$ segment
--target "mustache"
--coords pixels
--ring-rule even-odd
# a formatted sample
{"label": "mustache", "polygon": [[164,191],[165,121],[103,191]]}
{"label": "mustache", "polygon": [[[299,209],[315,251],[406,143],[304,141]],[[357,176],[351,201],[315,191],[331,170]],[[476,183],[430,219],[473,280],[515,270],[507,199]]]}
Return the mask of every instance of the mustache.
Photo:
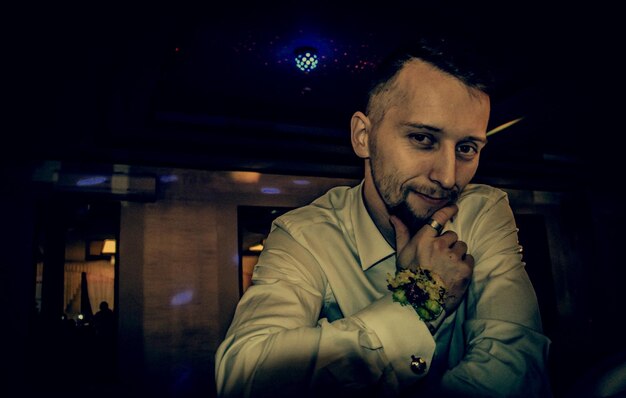
{"label": "mustache", "polygon": [[458,199],[460,194],[460,190],[456,186],[451,189],[443,189],[439,187],[433,186],[414,185],[406,187],[404,194],[406,198],[410,190],[418,193],[432,198],[441,199],[445,199],[451,203],[455,203]]}

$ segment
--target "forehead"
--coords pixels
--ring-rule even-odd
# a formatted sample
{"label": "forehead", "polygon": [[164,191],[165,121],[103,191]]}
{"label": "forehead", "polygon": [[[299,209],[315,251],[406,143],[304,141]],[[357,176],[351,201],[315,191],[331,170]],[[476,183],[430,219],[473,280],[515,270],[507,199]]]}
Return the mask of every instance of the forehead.
{"label": "forehead", "polygon": [[423,95],[431,95],[434,93],[445,93],[449,95],[463,94],[475,97],[488,97],[486,94],[475,88],[468,86],[460,79],[426,62],[419,59],[413,59],[406,62],[397,73],[391,86],[391,92],[396,91],[402,91],[403,88],[408,88],[411,93]]}
{"label": "forehead", "polygon": [[[386,113],[410,121],[433,125],[438,128],[461,128],[470,132],[479,134],[486,131],[489,116],[490,104],[488,95],[477,89],[469,87],[457,78],[425,62],[415,59],[407,62],[398,73],[388,92],[388,108]],[[410,120],[416,118],[420,120]]]}

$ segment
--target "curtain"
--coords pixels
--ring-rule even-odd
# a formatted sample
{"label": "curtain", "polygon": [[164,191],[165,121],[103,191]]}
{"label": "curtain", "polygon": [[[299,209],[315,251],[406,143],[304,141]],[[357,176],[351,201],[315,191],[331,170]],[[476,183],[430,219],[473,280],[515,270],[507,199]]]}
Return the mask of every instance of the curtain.
{"label": "curtain", "polygon": [[65,286],[64,290],[65,302],[65,311],[69,317],[75,318],[81,311],[81,274],[85,271],[88,287],[88,295],[91,306],[92,313],[98,312],[99,304],[103,301],[108,301],[110,309],[114,309],[114,273],[115,268],[114,263],[108,260],[95,260],[97,261],[75,262],[69,262],[65,264]]}

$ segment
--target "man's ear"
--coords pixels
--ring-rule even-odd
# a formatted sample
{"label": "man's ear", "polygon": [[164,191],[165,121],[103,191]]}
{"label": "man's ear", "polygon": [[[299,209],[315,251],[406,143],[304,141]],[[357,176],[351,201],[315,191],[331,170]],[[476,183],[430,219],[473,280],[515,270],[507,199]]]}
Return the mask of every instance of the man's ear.
{"label": "man's ear", "polygon": [[369,158],[369,135],[371,128],[371,124],[368,117],[360,111],[356,111],[351,118],[351,140],[353,149],[357,156],[361,158]]}

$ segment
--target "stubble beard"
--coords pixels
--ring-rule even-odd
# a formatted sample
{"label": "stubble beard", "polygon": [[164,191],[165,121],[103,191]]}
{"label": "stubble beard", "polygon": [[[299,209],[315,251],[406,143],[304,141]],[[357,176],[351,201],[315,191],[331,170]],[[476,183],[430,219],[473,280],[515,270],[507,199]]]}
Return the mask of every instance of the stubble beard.
{"label": "stubble beard", "polygon": [[415,187],[404,184],[393,174],[381,174],[377,172],[381,167],[373,162],[371,166],[371,172],[374,184],[387,209],[389,214],[397,216],[405,225],[409,230],[412,237],[427,221],[427,220],[437,209],[431,212],[421,214],[417,209],[412,208],[408,200],[410,193],[414,191],[435,196],[440,196],[445,193],[449,197],[448,204],[454,203],[458,200],[459,194],[458,190],[442,191],[424,187]]}

